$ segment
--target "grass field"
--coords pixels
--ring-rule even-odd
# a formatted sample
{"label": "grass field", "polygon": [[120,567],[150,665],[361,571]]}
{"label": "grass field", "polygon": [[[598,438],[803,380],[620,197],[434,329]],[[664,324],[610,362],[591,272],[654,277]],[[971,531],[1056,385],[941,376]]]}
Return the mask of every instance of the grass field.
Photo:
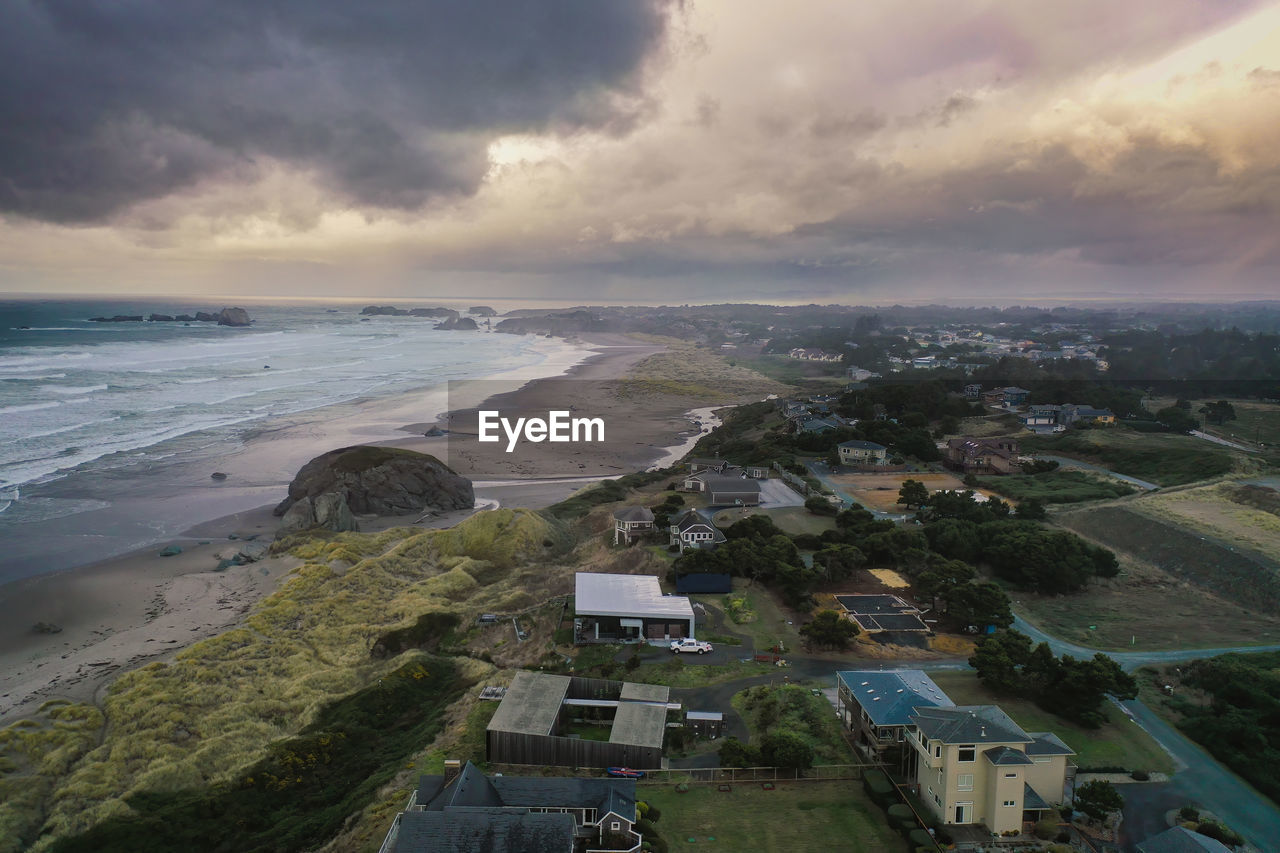
{"label": "grass field", "polygon": [[[1280,405],[1254,400],[1229,399],[1238,418],[1221,425],[1209,424],[1202,428],[1207,433],[1245,444],[1260,444],[1269,447],[1280,447]],[[1175,399],[1171,397],[1149,399],[1145,406],[1151,411],[1174,405]],[[1198,410],[1206,401],[1197,400],[1192,402],[1191,414],[1201,419]]]}
{"label": "grass field", "polygon": [[777,381],[791,385],[821,385],[842,386],[847,382],[843,365],[838,362],[822,362],[794,359],[780,355],[761,355],[750,358],[739,358],[726,354],[725,358]]}
{"label": "grass field", "polygon": [[1061,719],[1026,700],[995,695],[986,689],[973,671],[961,672],[943,671],[931,673],[931,677],[956,704],[997,704],[1026,731],[1052,731],[1077,752],[1072,760],[1082,768],[1109,766],[1118,766],[1133,770],[1173,772],[1173,762],[1167,753],[1148,735],[1113,706],[1107,705],[1109,722],[1098,729],[1086,729]]}
{"label": "grass field", "polygon": [[1280,502],[1280,496],[1274,489],[1231,483],[1214,485],[1150,496],[1134,507],[1145,514],[1192,529],[1199,533],[1222,540],[1232,546],[1252,549],[1280,564],[1280,514],[1271,508]]}
{"label": "grass field", "polygon": [[713,521],[722,529],[745,517],[757,514],[765,514],[784,532],[793,536],[807,533],[816,534],[835,528],[834,517],[816,515],[801,506],[772,509],[744,508],[735,508],[723,510],[715,514]]}
{"label": "grass field", "polygon": [[671,851],[726,851],[855,850],[861,853],[901,853],[907,849],[905,843],[889,826],[880,810],[866,798],[859,782],[810,782],[777,783],[774,790],[764,790],[758,785],[739,784],[726,793],[711,785],[698,785],[679,795],[672,786],[640,785],[637,796],[662,810],[656,827]]}
{"label": "grass field", "polygon": [[726,601],[727,596],[719,595],[691,596],[693,600],[701,602],[726,613],[725,628],[732,632],[750,637],[756,649],[762,651],[781,643],[787,651],[801,647],[801,642],[796,615],[784,609],[773,594],[763,587],[741,578],[734,578],[734,599],[744,599],[743,622],[733,619]]}
{"label": "grass field", "polygon": [[[834,475],[829,478],[840,486],[841,490],[865,506],[887,512],[902,512],[907,509],[897,503],[899,490],[906,479],[921,481],[932,492],[944,490],[963,490],[968,489],[960,479],[950,474],[937,472],[897,472],[893,473],[850,473]],[[990,490],[976,489],[981,493],[991,495]]]}
{"label": "grass field", "polygon": [[1056,523],[1118,552],[1130,555],[1139,561],[1158,568],[1169,575],[1247,608],[1262,609],[1280,607],[1280,576],[1274,563],[1245,551],[1228,541],[1219,541],[1140,511],[1140,501],[1126,506],[1103,506],[1058,513],[1053,517]]}
{"label": "grass field", "polygon": [[1056,470],[1050,472],[983,478],[978,481],[984,488],[1016,501],[1037,500],[1044,504],[1072,503],[1115,498],[1134,493],[1135,488],[1106,476],[1078,470]]}
{"label": "grass field", "polygon": [[1167,434],[1140,433],[1119,427],[1073,430],[1054,436],[1028,436],[1020,439],[1023,451],[1037,451],[1082,459],[1120,473],[1166,486],[1173,486],[1219,477],[1232,471],[1238,458],[1244,455],[1190,436]]}

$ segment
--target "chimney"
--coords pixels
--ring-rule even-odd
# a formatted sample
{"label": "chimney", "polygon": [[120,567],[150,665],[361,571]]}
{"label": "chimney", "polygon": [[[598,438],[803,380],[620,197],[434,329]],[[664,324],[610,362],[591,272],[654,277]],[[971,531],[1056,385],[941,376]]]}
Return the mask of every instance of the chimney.
{"label": "chimney", "polygon": [[448,785],[461,774],[461,761],[457,759],[446,759],[444,762],[444,784]]}

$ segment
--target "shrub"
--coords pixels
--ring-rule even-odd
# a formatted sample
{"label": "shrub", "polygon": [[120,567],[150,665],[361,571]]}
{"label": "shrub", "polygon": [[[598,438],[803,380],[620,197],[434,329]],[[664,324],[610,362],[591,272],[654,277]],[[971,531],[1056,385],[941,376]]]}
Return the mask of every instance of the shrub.
{"label": "shrub", "polygon": [[1200,814],[1197,808],[1191,805],[1185,805],[1179,811],[1179,816],[1182,821],[1193,822],[1199,822]]}
{"label": "shrub", "polygon": [[1147,771],[1141,770],[1135,770],[1130,774],[1132,779],[1136,781],[1147,781],[1150,779],[1150,775]]}
{"label": "shrub", "polygon": [[1037,838],[1043,840],[1055,839],[1058,834],[1058,827],[1057,822],[1051,819],[1045,819],[1036,823],[1034,829],[1034,833]]}
{"label": "shrub", "polygon": [[1234,831],[1219,823],[1211,821],[1204,821],[1197,826],[1195,831],[1202,835],[1216,840],[1230,847],[1242,846],[1245,840]]}

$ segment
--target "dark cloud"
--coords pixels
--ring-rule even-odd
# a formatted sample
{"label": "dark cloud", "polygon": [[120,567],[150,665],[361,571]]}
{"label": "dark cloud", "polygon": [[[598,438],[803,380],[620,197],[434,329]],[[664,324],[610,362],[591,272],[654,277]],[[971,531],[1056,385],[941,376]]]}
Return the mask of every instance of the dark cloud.
{"label": "dark cloud", "polygon": [[354,4],[340,0],[233,0],[96,2],[92,0],[13,0],[0,15],[0,211],[58,222],[96,222],[138,201],[160,197],[205,178],[255,170],[267,158],[314,171],[323,182],[356,203],[395,208],[416,208],[435,195],[471,192],[486,171],[486,145],[494,135],[559,127],[625,128],[641,104],[636,72],[665,33],[665,0],[541,0],[537,2],[392,0]]}

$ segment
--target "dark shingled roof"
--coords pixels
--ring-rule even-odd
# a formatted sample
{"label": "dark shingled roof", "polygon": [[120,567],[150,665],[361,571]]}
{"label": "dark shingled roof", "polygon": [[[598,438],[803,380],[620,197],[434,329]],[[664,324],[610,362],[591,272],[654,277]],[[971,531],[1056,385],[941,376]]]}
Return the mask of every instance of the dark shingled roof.
{"label": "dark shingled roof", "polygon": [[1034,756],[1075,755],[1074,751],[1052,732],[1032,732],[1028,734],[1034,741],[1026,747],[1026,754]]}
{"label": "dark shingled roof", "polygon": [[1034,764],[1032,760],[1025,753],[1007,746],[1001,746],[985,750],[983,754],[992,765],[999,766],[1022,766]]}
{"label": "dark shingled roof", "polygon": [[973,705],[950,708],[917,708],[911,719],[928,738],[936,739],[948,744],[1016,743],[1031,743],[1032,739],[999,707],[992,705]]}
{"label": "dark shingled roof", "polygon": [[635,779],[495,776],[487,777],[468,761],[459,776],[446,787],[443,776],[420,776],[416,805],[426,811],[436,812],[458,808],[595,808],[600,816],[612,811],[631,823],[636,819],[636,784]]}
{"label": "dark shingled roof", "polygon": [[707,491],[738,492],[744,492],[759,493],[761,489],[759,481],[753,479],[727,475],[714,475],[706,477],[703,481]]}
{"label": "dark shingled roof", "polygon": [[652,511],[647,507],[635,505],[621,508],[613,513],[613,517],[617,520],[631,522],[651,522],[655,519]]}
{"label": "dark shingled roof", "polygon": [[457,809],[444,812],[423,811],[403,813],[392,853],[571,853],[574,849],[575,822],[571,815],[563,813],[535,814],[524,811],[514,811],[482,809]]}

